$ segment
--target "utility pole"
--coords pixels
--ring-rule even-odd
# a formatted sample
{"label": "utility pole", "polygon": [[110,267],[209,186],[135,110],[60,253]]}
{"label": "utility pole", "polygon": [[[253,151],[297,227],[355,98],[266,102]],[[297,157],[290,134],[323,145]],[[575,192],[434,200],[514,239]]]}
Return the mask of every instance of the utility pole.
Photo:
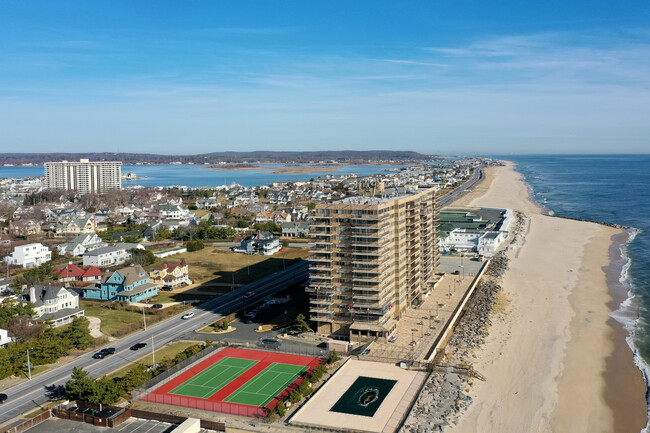
{"label": "utility pole", "polygon": [[155,350],[154,341],[154,337],[152,334],[151,338],[152,348],[152,353],[153,367],[155,370],[156,365],[155,360]]}
{"label": "utility pole", "polygon": [[143,318],[144,328],[145,332],[147,328],[146,321],[146,317],[144,309],[144,307],[142,307]]}

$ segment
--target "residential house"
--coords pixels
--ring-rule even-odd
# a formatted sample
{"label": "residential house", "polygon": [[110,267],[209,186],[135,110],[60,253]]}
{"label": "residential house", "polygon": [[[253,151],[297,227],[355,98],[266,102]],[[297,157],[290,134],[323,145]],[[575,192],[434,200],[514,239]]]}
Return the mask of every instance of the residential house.
{"label": "residential house", "polygon": [[96,230],[96,224],[94,215],[80,217],[82,218],[72,217],[62,217],[51,223],[46,226],[47,230],[55,235],[77,234],[82,233],[94,233]]}
{"label": "residential house", "polygon": [[160,286],[169,287],[174,287],[183,284],[192,284],[192,282],[189,278],[189,268],[185,260],[181,259],[180,263],[170,262],[166,262],[156,266],[149,274],[150,276],[151,282]]}
{"label": "residential house", "polygon": [[307,222],[281,222],[282,232],[282,236],[287,237],[308,237],[310,224]]}
{"label": "residential house", "polygon": [[291,222],[291,214],[284,212],[275,212],[263,211],[256,215],[254,222],[257,223],[273,222],[277,224],[280,224],[284,222]]}
{"label": "residential house", "polygon": [[109,271],[105,272],[100,283],[84,287],[82,291],[84,298],[89,299],[111,301],[123,301],[128,303],[139,302],[158,294],[158,286],[150,282],[149,274],[139,265],[133,265],[114,271]]}
{"label": "residential house", "polygon": [[211,209],[211,208],[220,206],[220,201],[215,197],[211,197],[203,198],[204,197],[196,199],[196,203],[197,209]]}
{"label": "residential house", "polygon": [[293,191],[278,191],[272,190],[267,192],[266,198],[269,203],[274,204],[280,206],[285,206],[292,201],[293,197]]}
{"label": "residential house", "polygon": [[55,267],[52,271],[55,276],[59,279],[57,280],[63,282],[82,281],[86,282],[99,281],[103,275],[102,271],[95,267],[91,266],[84,270],[84,269],[72,263],[70,263],[62,268]]}
{"label": "residential house", "polygon": [[130,260],[132,256],[128,249],[122,246],[108,246],[83,253],[83,266],[110,267],[120,265]]}
{"label": "residential house", "polygon": [[70,254],[74,256],[82,256],[85,252],[90,251],[107,246],[108,244],[101,239],[96,233],[83,233],[74,238],[72,241],[57,245],[57,249],[61,255]]}
{"label": "residential house", "polygon": [[24,289],[21,296],[22,303],[33,303],[38,321],[42,322],[49,321],[56,327],[69,323],[76,317],[80,317],[84,316],[84,310],[79,309],[79,295],[73,291],[61,286],[51,285],[37,285]]}
{"label": "residential house", "polygon": [[133,231],[118,232],[113,234],[112,237],[112,241],[116,242],[120,242],[124,240],[124,237],[137,237],[138,239],[142,237],[143,235],[143,231],[137,230],[131,230]]}
{"label": "residential house", "polygon": [[23,219],[16,221],[10,221],[9,226],[9,230],[11,234],[18,237],[22,237],[27,238],[27,237],[37,235],[41,233],[41,224],[33,219]]}
{"label": "residential house", "polygon": [[13,291],[10,287],[12,283],[11,280],[5,278],[1,278],[0,281],[0,295],[9,294],[7,293],[12,293]]}
{"label": "residential house", "polygon": [[271,255],[277,252],[282,248],[278,237],[269,232],[258,232],[257,234],[246,238],[241,241],[241,249],[235,250],[249,254],[256,254]]}
{"label": "residential house", "polygon": [[172,219],[176,220],[188,218],[192,216],[190,211],[185,207],[181,205],[168,204],[164,204],[159,206],[160,213],[162,218],[168,219]]}
{"label": "residential house", "polygon": [[253,216],[251,212],[244,208],[236,207],[230,209],[230,211],[233,217],[238,218],[249,218]]}
{"label": "residential house", "polygon": [[51,252],[48,247],[45,246],[40,243],[30,243],[30,244],[15,246],[13,252],[8,256],[4,258],[4,261],[10,265],[17,265],[26,268],[35,267],[51,260]]}

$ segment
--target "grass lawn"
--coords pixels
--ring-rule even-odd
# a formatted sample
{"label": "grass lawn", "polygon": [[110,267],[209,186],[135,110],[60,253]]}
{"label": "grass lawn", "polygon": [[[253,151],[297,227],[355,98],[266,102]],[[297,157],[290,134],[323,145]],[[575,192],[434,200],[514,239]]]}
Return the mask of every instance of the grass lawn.
{"label": "grass lawn", "polygon": [[85,315],[97,317],[101,319],[101,323],[100,330],[107,335],[113,335],[118,330],[131,323],[138,322],[143,323],[142,313],[104,308],[100,307],[100,303],[95,303],[95,305],[91,307],[92,301],[84,301],[83,299],[80,303],[80,308],[85,309]]}
{"label": "grass lawn", "polygon": [[197,217],[201,217],[210,213],[210,210],[208,209],[198,209],[193,211],[192,210]]}
{"label": "grass lawn", "polygon": [[[206,246],[203,250],[178,254],[173,257],[173,261],[179,261],[182,257],[187,261],[190,271],[190,277],[196,284],[202,284],[207,282],[232,284],[233,272],[236,284],[243,284],[254,281],[262,277],[278,271],[300,260],[308,258],[309,252],[307,248],[288,248],[271,256],[257,255],[249,255],[227,251]],[[156,264],[166,261],[159,259]]]}
{"label": "grass lawn", "polygon": [[[175,355],[183,351],[189,347],[197,344],[200,342],[179,341],[181,342],[176,342],[170,343],[160,348],[155,350],[156,363],[158,364],[165,359],[173,359]],[[151,353],[151,342],[150,339],[147,343],[147,347],[140,350],[143,356],[132,363],[109,374],[108,377],[123,377],[136,363],[140,362],[147,365],[151,365],[153,361]]]}
{"label": "grass lawn", "polygon": [[[205,300],[212,299],[215,297],[208,294],[204,295],[188,294],[180,293],[176,291],[170,292],[159,291],[159,293],[155,297],[151,298],[152,302],[157,303],[161,303],[180,302],[194,300]],[[183,288],[179,289],[183,291]]]}

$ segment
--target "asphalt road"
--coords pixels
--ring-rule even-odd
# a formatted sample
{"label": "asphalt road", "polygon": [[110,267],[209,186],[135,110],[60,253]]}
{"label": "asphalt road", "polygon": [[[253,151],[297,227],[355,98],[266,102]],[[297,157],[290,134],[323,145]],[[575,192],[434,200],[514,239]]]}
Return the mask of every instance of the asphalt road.
{"label": "asphalt road", "polygon": [[479,169],[474,171],[474,176],[459,187],[455,189],[451,192],[438,199],[438,207],[441,208],[449,205],[450,203],[459,198],[463,195],[477,183],[484,177],[483,171],[480,167]]}
{"label": "asphalt road", "polygon": [[[188,311],[193,311],[196,315],[190,319],[182,320],[179,315],[111,343],[110,346],[116,349],[115,353],[101,360],[92,359],[93,353],[84,354],[73,361],[35,377],[31,380],[4,391],[8,396],[8,400],[0,406],[0,426],[23,413],[36,408],[50,399],[50,390],[63,385],[69,380],[73,367],[82,367],[94,377],[104,375],[131,363],[151,351],[153,338],[154,346],[159,347],[208,324],[233,311],[242,305],[244,294],[249,291],[256,291],[251,301],[269,296],[279,290],[308,276],[308,262],[304,261],[287,269],[204,303]],[[136,351],[128,350],[132,345],[139,342],[147,342],[147,349]]]}

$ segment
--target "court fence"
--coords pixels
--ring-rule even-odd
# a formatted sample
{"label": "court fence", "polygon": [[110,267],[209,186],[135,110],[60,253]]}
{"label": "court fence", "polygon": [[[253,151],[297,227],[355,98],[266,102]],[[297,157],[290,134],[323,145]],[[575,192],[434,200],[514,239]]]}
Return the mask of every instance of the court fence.
{"label": "court fence", "polygon": [[225,402],[218,402],[201,399],[192,398],[178,395],[151,393],[142,398],[142,400],[152,403],[162,404],[182,407],[192,409],[202,410],[240,416],[255,418],[262,418],[267,416],[269,410],[265,408],[257,407]]}

